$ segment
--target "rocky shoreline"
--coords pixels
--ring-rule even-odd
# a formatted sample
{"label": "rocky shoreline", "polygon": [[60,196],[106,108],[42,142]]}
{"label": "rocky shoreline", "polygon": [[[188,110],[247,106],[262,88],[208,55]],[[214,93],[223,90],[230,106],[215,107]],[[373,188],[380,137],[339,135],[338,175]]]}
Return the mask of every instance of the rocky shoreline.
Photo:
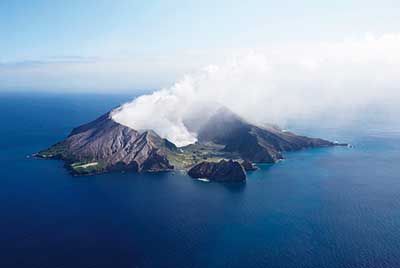
{"label": "rocky shoreline", "polygon": [[336,146],[341,144],[319,139],[301,136],[282,130],[275,126],[260,127],[253,125],[226,109],[221,109],[214,115],[197,131],[198,142],[182,147],[178,147],[170,141],[161,137],[155,132],[151,130],[136,130],[115,122],[108,113],[93,121],[73,129],[69,136],[64,140],[55,144],[47,149],[38,152],[35,156],[44,159],[62,159],[73,175],[90,175],[118,171],[147,172],[161,172],[175,170],[186,170],[190,176],[197,178],[207,178],[214,181],[240,181],[245,179],[246,172],[258,169],[251,163],[275,163],[283,158],[283,152],[300,150],[308,148]]}

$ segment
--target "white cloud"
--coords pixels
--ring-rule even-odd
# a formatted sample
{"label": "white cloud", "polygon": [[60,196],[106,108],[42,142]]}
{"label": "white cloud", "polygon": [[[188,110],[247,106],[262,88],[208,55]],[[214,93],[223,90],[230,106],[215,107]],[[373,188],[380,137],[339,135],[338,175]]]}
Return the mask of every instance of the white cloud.
{"label": "white cloud", "polygon": [[208,115],[205,111],[211,110],[207,103],[218,103],[228,107],[235,112],[251,121],[261,124],[266,123],[277,123],[283,125],[294,120],[312,120],[321,119],[343,123],[347,122],[370,105],[388,110],[397,111],[396,105],[400,104],[400,97],[398,90],[400,83],[400,34],[388,34],[378,37],[368,34],[365,39],[326,43],[314,43],[258,48],[251,52],[239,53],[221,64],[209,66],[199,72],[187,75],[169,88],[136,99],[114,112],[114,120],[137,129],[153,129],[159,134],[180,145],[191,143],[196,140],[196,134],[189,131],[185,126],[188,118],[197,118]]}

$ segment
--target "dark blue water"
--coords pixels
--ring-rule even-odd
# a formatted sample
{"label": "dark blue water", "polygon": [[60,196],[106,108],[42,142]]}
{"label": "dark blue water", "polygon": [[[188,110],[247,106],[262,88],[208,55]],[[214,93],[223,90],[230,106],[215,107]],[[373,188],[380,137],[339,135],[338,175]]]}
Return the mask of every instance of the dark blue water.
{"label": "dark blue water", "polygon": [[0,95],[0,267],[82,268],[107,267],[233,267],[322,267],[343,268],[400,267],[400,134],[393,132],[381,131],[377,129],[318,129],[305,134],[317,134],[327,138],[350,141],[356,146],[352,149],[340,147],[336,148],[309,150],[287,155],[287,160],[274,165],[262,165],[261,170],[251,173],[246,184],[222,184],[199,182],[179,173],[149,174],[119,173],[88,177],[72,177],[64,170],[62,162],[32,159],[25,156],[48,146],[66,136],[73,127],[92,119],[128,99],[128,96],[54,95],[4,95]]}

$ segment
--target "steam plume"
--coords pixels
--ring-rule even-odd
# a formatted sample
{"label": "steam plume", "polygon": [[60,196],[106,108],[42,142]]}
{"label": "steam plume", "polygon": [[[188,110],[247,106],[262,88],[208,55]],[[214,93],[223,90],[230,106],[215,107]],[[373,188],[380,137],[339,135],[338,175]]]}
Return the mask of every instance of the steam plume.
{"label": "steam plume", "polygon": [[313,120],[320,119],[344,123],[369,107],[398,112],[396,107],[400,102],[398,90],[400,79],[400,34],[389,34],[376,38],[369,33],[364,40],[300,45],[295,47],[286,46],[273,50],[257,49],[249,53],[234,56],[223,64],[211,65],[200,71],[186,76],[171,87],[147,95],[141,96],[113,111],[112,118],[119,123],[137,129],[153,129],[160,135],[181,146],[196,142],[196,132],[186,124],[208,116],[220,105],[225,106],[255,124],[275,123],[283,126],[294,120]]}

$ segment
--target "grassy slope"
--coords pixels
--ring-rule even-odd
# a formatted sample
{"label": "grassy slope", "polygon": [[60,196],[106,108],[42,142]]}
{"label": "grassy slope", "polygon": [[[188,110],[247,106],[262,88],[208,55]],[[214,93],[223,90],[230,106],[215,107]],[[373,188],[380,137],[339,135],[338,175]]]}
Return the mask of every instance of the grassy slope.
{"label": "grassy slope", "polygon": [[[41,158],[48,159],[61,159],[66,161],[65,166],[70,169],[73,174],[80,175],[100,173],[106,171],[106,166],[102,163],[98,161],[94,161],[94,159],[90,159],[78,161],[68,154],[68,153],[63,142],[61,142],[54,145],[47,149],[41,151],[36,154],[36,156]],[[99,162],[95,165],[85,166],[83,165],[91,163],[93,162]]]}
{"label": "grassy slope", "polygon": [[176,169],[185,169],[189,168],[194,165],[203,161],[217,162],[223,159],[239,159],[239,156],[235,154],[229,153],[223,151],[224,146],[213,144],[197,144],[192,144],[175,150],[171,150],[167,151],[167,158]]}

